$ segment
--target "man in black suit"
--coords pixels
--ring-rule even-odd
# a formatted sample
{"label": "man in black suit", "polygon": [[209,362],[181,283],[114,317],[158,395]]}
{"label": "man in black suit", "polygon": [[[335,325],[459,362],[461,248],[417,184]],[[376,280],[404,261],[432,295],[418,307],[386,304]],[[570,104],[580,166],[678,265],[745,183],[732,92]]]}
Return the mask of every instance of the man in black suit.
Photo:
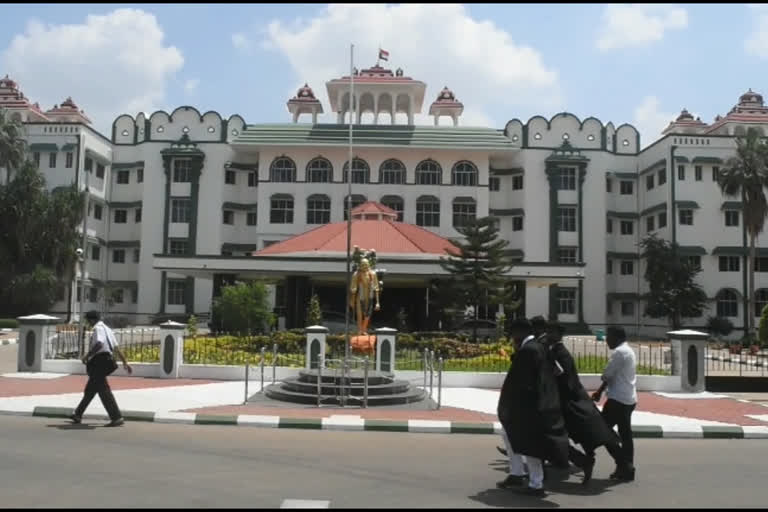
{"label": "man in black suit", "polygon": [[563,417],[569,437],[584,448],[586,455],[570,445],[569,460],[584,471],[583,484],[589,483],[595,463],[594,454],[597,447],[605,446],[618,465],[621,461],[619,440],[617,435],[608,425],[594,402],[581,383],[574,359],[562,341],[564,329],[558,322],[551,322],[548,327],[547,338],[551,356],[559,365],[563,373],[557,377]]}
{"label": "man in black suit", "polygon": [[543,484],[543,459],[550,460],[555,467],[567,468],[569,443],[560,406],[558,386],[548,348],[530,335],[521,340],[520,348],[515,351],[512,364],[501,391],[498,408],[498,415],[508,437],[510,446],[515,454],[526,456],[529,472],[528,485],[520,488],[523,493],[540,497],[545,495]]}

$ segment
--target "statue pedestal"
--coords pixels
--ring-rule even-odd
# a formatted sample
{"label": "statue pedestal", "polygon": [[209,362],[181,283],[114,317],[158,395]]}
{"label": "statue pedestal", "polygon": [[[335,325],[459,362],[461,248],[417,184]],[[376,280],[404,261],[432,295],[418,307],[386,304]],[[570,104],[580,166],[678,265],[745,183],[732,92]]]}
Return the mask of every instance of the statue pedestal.
{"label": "statue pedestal", "polygon": [[376,349],[376,343],[377,339],[375,335],[357,335],[350,337],[350,342],[351,350],[357,353],[374,356]]}

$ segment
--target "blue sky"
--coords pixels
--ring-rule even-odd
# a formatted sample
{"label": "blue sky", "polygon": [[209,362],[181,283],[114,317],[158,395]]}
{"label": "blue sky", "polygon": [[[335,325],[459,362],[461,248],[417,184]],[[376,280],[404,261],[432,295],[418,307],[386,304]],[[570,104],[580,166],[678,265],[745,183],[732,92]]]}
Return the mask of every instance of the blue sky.
{"label": "blue sky", "polygon": [[[191,104],[202,110],[216,110],[226,117],[237,112],[250,123],[290,121],[284,102],[307,80],[329,111],[324,82],[348,71],[348,43],[356,43],[358,68],[374,64],[378,44],[391,52],[390,65],[428,84],[423,113],[444,85],[450,86],[465,106],[464,124],[501,127],[511,118],[527,119],[536,114],[550,116],[564,109],[583,118],[591,114],[606,122],[636,124],[648,145],[683,106],[709,123],[717,114],[725,114],[748,87],[768,94],[768,8],[743,4],[619,5],[585,4],[516,5],[483,4],[411,5],[242,4],[188,5],[81,5],[3,5],[0,9],[0,76],[7,73],[20,82],[25,95],[48,109],[69,95],[93,118],[95,127],[106,132],[115,115]],[[416,122],[432,122],[424,114]]]}

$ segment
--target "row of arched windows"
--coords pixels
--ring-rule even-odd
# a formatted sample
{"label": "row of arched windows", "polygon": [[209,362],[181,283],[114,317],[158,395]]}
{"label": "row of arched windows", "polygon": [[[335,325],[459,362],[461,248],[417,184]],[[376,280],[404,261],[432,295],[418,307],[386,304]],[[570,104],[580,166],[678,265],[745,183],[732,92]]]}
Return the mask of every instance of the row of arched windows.
{"label": "row of arched windows", "polygon": [[[733,289],[725,288],[719,291],[716,296],[716,312],[718,317],[737,317],[738,313],[739,303],[741,300],[737,292]],[[754,308],[754,317],[760,317],[765,306],[768,305],[768,289],[759,289],[755,291]]]}
{"label": "row of arched windows", "polygon": [[[424,227],[440,227],[440,201],[436,196],[424,195],[417,198],[415,205],[416,209],[416,225]],[[306,223],[312,225],[331,223],[331,216],[332,202],[329,196],[322,194],[312,194],[306,200]],[[278,193],[270,196],[270,223],[277,224],[292,224],[294,220],[294,200],[291,195]],[[459,228],[476,217],[477,206],[475,199],[468,197],[456,197],[452,203],[452,225]],[[379,202],[397,212],[399,221],[403,222],[404,201],[400,196],[392,195],[384,195]],[[351,205],[352,209],[366,202],[367,198],[362,195],[351,195]],[[345,220],[348,218],[347,201],[345,196],[342,206]]]}
{"label": "row of arched windows", "polygon": [[[415,169],[415,185],[442,185],[442,168],[439,163],[430,159],[419,162]],[[321,157],[316,157],[309,162],[306,167],[306,182],[315,183],[329,183],[333,181],[333,166],[328,159]],[[297,178],[297,167],[294,161],[286,156],[276,157],[270,167],[270,182],[295,182]],[[406,184],[406,166],[398,159],[388,159],[379,166],[379,183],[386,184]],[[478,186],[478,168],[471,162],[463,160],[455,163],[452,168],[451,179],[451,185],[462,186]],[[351,178],[352,183],[361,184],[370,183],[370,166],[364,159],[354,158],[352,163]],[[347,184],[349,177],[349,161],[343,167],[343,182]]]}

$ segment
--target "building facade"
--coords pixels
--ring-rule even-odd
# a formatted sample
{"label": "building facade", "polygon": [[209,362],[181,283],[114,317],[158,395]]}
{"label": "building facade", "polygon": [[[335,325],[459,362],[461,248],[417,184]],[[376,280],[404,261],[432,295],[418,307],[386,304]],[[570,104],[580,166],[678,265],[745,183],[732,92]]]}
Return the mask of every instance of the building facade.
{"label": "building facade", "polygon": [[[728,317],[738,329],[768,302],[768,244],[758,240],[755,313],[744,310],[747,271],[740,200],[722,196],[716,181],[718,171],[735,152],[735,138],[753,126],[768,136],[768,111],[760,94],[747,91],[728,114],[708,125],[683,111],[654,143],[641,150],[640,135],[634,127],[561,113],[549,119],[536,116],[525,122],[513,118],[503,129],[460,127],[463,106],[447,87],[428,108],[436,126],[413,126],[413,116],[423,110],[425,84],[396,72],[376,66],[354,73],[355,100],[350,102],[348,76],[332,80],[325,84],[337,124],[316,124],[324,106],[307,85],[286,103],[293,122],[281,124],[248,124],[237,114],[226,119],[214,111],[202,114],[192,107],[116,118],[109,138],[93,130],[87,117],[70,99],[46,112],[28,101],[12,79],[0,80],[0,106],[25,124],[29,148],[52,188],[74,182],[90,191],[85,269],[86,308],[97,307],[140,324],[166,315],[209,314],[218,271],[231,275],[255,263],[260,249],[326,224],[344,220],[348,181],[352,181],[353,206],[374,200],[398,212],[399,221],[420,226],[448,239],[460,237],[457,227],[470,217],[494,215],[517,263],[514,277],[528,282],[525,293],[525,314],[556,314],[561,321],[594,329],[617,323],[634,331],[658,336],[666,330],[665,320],[644,317],[641,297],[647,290],[638,242],[649,232],[678,243],[685,254],[703,267],[699,279],[711,302],[702,318],[684,319],[687,326],[702,328],[710,315]],[[51,312],[76,318],[79,279]],[[351,102],[355,105],[354,156],[349,173],[348,139]],[[437,126],[440,116],[449,116],[451,126]]]}

